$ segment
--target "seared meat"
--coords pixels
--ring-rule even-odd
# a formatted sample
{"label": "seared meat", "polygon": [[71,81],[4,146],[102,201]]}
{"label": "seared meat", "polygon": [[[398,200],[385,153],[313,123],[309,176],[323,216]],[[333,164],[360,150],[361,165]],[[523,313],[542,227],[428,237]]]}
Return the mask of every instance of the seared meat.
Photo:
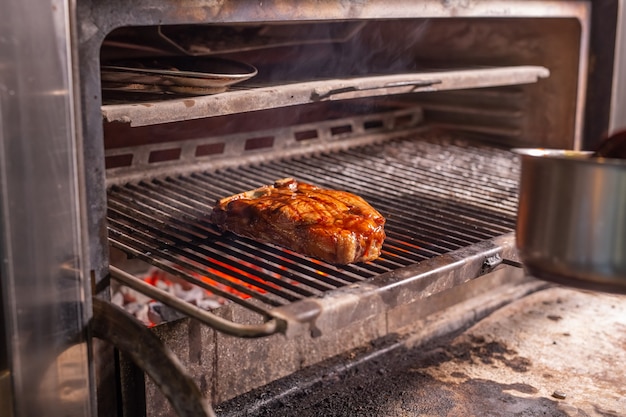
{"label": "seared meat", "polygon": [[373,260],[379,257],[385,235],[384,228],[385,219],[381,215],[359,196],[343,191],[322,189],[312,185],[298,182],[292,178],[286,178],[275,182],[274,186],[265,186],[258,189],[231,196],[218,201],[212,212],[211,219],[221,229],[262,242],[272,243],[331,263],[346,264]]}

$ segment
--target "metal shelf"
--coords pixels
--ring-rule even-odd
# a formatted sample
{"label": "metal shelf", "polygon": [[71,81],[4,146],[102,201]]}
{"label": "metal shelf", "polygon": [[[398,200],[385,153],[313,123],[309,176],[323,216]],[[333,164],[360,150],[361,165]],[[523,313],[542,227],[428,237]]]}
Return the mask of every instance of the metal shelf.
{"label": "metal shelf", "polygon": [[388,75],[320,80],[233,90],[218,94],[138,103],[102,105],[102,116],[106,122],[119,122],[128,123],[132,126],[142,126],[219,116],[333,100],[341,100],[412,93],[490,87],[534,83],[550,74],[547,68],[539,66],[509,66],[511,67],[482,68],[446,70]]}

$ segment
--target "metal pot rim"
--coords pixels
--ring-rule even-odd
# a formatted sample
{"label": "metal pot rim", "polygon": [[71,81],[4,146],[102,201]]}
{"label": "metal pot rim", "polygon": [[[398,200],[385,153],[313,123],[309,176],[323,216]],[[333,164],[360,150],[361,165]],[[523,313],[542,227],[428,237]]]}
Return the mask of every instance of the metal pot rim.
{"label": "metal pot rim", "polygon": [[601,166],[605,165],[618,167],[626,169],[626,159],[598,157],[592,157],[593,153],[592,151],[581,151],[561,149],[535,148],[515,148],[511,151],[525,158],[533,158],[558,161],[569,161],[572,163],[582,164],[590,166]]}

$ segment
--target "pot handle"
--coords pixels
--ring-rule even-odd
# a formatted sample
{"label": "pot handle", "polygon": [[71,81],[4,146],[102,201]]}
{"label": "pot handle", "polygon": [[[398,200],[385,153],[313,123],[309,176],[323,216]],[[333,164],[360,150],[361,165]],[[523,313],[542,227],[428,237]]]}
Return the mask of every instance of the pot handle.
{"label": "pot handle", "polygon": [[91,322],[91,329],[94,336],[109,342],[132,359],[135,364],[151,377],[166,397],[176,412],[181,417],[215,417],[214,412],[182,365],[174,354],[152,333],[142,324],[128,313],[110,303],[93,297],[93,318]]}

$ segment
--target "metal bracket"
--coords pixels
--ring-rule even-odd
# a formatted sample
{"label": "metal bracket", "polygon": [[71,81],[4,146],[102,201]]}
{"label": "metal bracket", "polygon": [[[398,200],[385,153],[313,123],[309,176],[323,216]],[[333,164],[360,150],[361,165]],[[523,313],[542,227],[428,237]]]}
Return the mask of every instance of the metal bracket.
{"label": "metal bracket", "polygon": [[495,254],[490,256],[485,259],[481,268],[481,275],[493,271],[497,266],[501,265],[505,265],[512,266],[518,268],[522,268],[523,264],[517,261],[509,259],[502,258],[499,252]]}
{"label": "metal bracket", "polygon": [[497,253],[495,254],[487,257],[484,261],[481,268],[481,275],[483,275],[492,271],[499,265],[502,264],[503,260],[500,254],[498,253]]}

